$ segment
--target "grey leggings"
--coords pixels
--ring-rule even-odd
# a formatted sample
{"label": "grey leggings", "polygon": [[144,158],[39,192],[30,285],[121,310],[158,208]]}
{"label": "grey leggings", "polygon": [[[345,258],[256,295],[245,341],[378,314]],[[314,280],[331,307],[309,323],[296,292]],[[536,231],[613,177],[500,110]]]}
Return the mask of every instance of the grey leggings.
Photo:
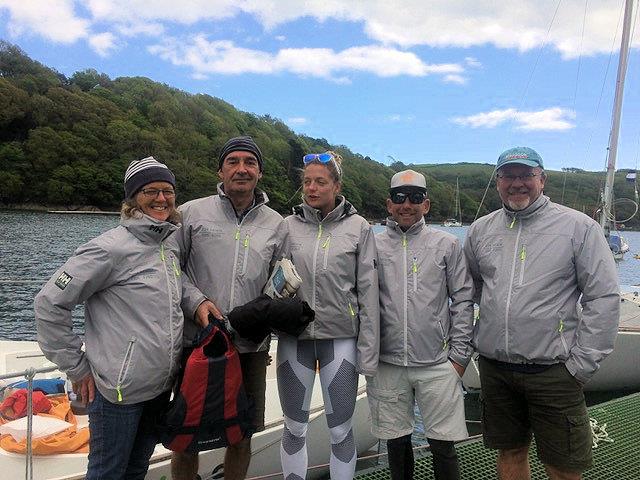
{"label": "grey leggings", "polygon": [[308,465],[306,439],[311,398],[317,367],[318,367],[331,443],[330,474],[332,480],[352,479],[354,475],[356,459],[356,448],[353,436],[352,421],[357,393],[358,375],[355,370],[356,358],[356,338],[313,340],[299,340],[289,336],[281,335],[278,342],[277,363],[277,379],[285,426],[281,446],[281,461],[285,480],[305,479]]}

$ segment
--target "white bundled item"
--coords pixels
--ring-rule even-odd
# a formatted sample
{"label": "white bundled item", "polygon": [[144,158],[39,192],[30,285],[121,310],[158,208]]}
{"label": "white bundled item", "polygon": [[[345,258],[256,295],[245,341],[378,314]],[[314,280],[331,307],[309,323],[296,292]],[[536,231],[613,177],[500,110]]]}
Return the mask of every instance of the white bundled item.
{"label": "white bundled item", "polygon": [[[67,422],[56,418],[45,416],[34,415],[32,425],[33,438],[39,438],[58,433],[74,425]],[[15,441],[19,442],[26,438],[27,434],[27,416],[6,423],[0,426],[0,435],[8,434],[12,436]]]}
{"label": "white bundled item", "polygon": [[294,296],[303,281],[298,274],[293,263],[288,259],[284,258],[277,261],[274,267],[271,275],[263,291],[263,293],[272,298],[284,298]]}

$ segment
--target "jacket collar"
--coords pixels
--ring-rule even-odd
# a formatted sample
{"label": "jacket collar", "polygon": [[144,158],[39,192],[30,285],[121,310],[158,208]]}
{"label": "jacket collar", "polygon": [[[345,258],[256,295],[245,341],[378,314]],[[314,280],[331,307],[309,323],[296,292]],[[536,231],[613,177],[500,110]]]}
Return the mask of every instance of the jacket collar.
{"label": "jacket collar", "polygon": [[550,201],[549,197],[548,197],[543,194],[541,194],[538,198],[527,207],[523,210],[515,211],[508,209],[503,203],[503,211],[509,220],[510,224],[518,220],[523,220],[534,217],[534,216],[543,211],[546,206]]}
{"label": "jacket collar", "polygon": [[159,244],[171,234],[178,229],[180,225],[175,225],[171,223],[159,221],[153,218],[143,214],[141,218],[122,218],[120,224],[138,239],[144,243],[154,243]]}
{"label": "jacket collar", "polygon": [[405,231],[402,231],[399,225],[391,216],[386,219],[386,227],[389,234],[400,235],[398,236],[406,235],[408,236],[418,234],[426,225],[424,215],[419,221],[415,223]]}
{"label": "jacket collar", "polygon": [[322,223],[336,222],[347,216],[357,213],[357,211],[349,201],[342,195],[338,195],[336,198],[336,207],[323,218],[321,211],[310,206],[305,202],[293,208],[293,214],[299,217],[304,221],[317,224]]}

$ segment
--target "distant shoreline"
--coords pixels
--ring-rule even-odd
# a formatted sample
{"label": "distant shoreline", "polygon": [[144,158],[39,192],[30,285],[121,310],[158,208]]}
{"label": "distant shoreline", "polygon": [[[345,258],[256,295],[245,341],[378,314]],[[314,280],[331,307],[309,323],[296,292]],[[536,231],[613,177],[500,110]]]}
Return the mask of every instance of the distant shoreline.
{"label": "distant shoreline", "polygon": [[75,206],[46,205],[34,204],[13,204],[11,205],[0,205],[0,210],[19,211],[25,211],[49,213],[60,214],[88,214],[111,215],[120,215],[120,210],[102,210],[97,207],[89,205]]}

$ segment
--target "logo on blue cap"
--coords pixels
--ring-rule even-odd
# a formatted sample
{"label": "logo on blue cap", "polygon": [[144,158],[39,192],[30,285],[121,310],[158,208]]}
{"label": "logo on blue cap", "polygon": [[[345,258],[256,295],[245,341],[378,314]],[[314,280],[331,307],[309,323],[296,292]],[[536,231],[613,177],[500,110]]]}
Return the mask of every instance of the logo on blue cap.
{"label": "logo on blue cap", "polygon": [[514,147],[503,152],[499,157],[496,166],[497,169],[509,164],[520,164],[532,167],[537,167],[544,168],[541,156],[534,150],[528,147]]}

